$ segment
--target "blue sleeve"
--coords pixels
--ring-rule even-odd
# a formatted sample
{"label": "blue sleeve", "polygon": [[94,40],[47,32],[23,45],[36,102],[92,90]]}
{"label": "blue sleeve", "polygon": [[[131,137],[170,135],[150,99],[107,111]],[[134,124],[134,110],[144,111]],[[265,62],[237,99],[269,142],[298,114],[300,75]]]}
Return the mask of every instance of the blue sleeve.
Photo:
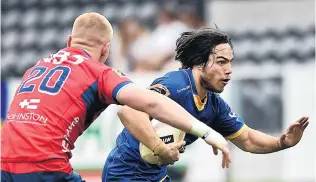
{"label": "blue sleeve", "polygon": [[230,107],[221,97],[217,96],[217,103],[218,101],[217,108],[217,113],[214,124],[213,124],[212,128],[224,136],[225,138],[230,140],[235,138],[239,136],[245,129],[247,127],[239,116],[233,112],[232,111]]}
{"label": "blue sleeve", "polygon": [[112,96],[114,100],[116,103],[117,104],[122,105],[121,102],[120,104],[116,98],[119,92],[124,86],[128,84],[133,83],[132,81],[126,81],[121,83],[116,86],[115,87],[112,92]]}
{"label": "blue sleeve", "polygon": [[[168,97],[176,102],[178,102],[178,95],[176,89],[177,91],[177,82],[172,79],[175,79],[176,77],[174,75],[170,76],[170,73],[169,73],[164,76],[156,79],[152,82],[152,83],[149,88],[149,90],[159,93]],[[150,120],[154,119],[151,116],[150,115]]]}
{"label": "blue sleeve", "polygon": [[154,82],[150,85],[149,89],[156,92],[166,96],[175,101],[177,101],[178,97],[176,85],[178,85],[170,77],[166,76],[158,78],[157,79],[153,81]]}

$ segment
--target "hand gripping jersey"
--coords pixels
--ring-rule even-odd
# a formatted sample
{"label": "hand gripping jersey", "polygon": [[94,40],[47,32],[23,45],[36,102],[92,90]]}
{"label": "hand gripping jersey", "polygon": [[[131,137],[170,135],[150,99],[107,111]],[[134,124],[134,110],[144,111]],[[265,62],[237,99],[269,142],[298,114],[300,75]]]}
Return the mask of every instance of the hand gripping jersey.
{"label": "hand gripping jersey", "polygon": [[[90,125],[99,115],[99,114],[111,104],[119,104],[116,99],[116,95],[123,86],[132,82],[118,71],[92,59],[84,50],[72,48],[65,48],[54,54],[41,60],[34,66],[28,69],[24,75],[20,85],[16,92],[10,107],[1,132],[1,159],[2,163],[34,163],[51,159],[63,159],[67,164],[72,155],[71,151],[74,147],[74,143],[77,139]],[[20,172],[7,169],[5,169],[10,172]],[[64,172],[70,172],[68,167]]]}
{"label": "hand gripping jersey", "polygon": [[[192,69],[169,72],[164,76],[155,80],[152,84],[150,88],[152,90],[167,96],[179,104],[195,117],[209,126],[221,134],[228,139],[232,139],[240,135],[244,130],[246,126],[242,120],[235,114],[231,110],[227,103],[216,93],[208,92],[207,96],[202,102],[199,97],[194,83],[194,79],[192,73]],[[103,181],[122,181],[126,180],[151,181],[162,181],[166,180],[167,166],[160,166],[147,163],[141,158],[139,151],[139,142],[124,128],[117,138],[117,146],[109,155],[104,167],[102,177]],[[186,133],[185,140],[187,146],[197,140],[197,137]]]}

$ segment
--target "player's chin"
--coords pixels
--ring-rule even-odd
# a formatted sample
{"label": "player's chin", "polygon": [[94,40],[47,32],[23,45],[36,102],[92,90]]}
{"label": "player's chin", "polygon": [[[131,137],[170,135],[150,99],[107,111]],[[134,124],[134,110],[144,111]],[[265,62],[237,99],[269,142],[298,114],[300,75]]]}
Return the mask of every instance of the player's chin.
{"label": "player's chin", "polygon": [[217,89],[216,93],[217,92],[218,93],[222,93],[224,90],[224,88],[220,88],[222,89]]}
{"label": "player's chin", "polygon": [[225,86],[229,83],[225,82],[220,82],[220,84],[218,84],[217,89],[219,92],[219,93],[224,91]]}
{"label": "player's chin", "polygon": [[216,87],[218,88],[207,89],[209,90],[216,93],[220,93],[224,91],[224,88],[222,88]]}
{"label": "player's chin", "polygon": [[214,88],[214,92],[218,93],[222,93],[224,91],[224,87],[226,86],[219,85],[221,86],[216,86],[218,87]]}

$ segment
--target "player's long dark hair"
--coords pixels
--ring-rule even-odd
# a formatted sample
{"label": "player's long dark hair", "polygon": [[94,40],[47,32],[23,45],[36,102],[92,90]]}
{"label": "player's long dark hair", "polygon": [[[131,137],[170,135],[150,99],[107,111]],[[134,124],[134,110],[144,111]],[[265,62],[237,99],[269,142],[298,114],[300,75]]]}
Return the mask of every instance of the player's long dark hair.
{"label": "player's long dark hair", "polygon": [[217,28],[204,28],[194,31],[186,32],[182,33],[180,37],[176,40],[176,54],[175,59],[181,62],[182,68],[187,69],[197,65],[206,66],[208,62],[208,58],[210,54],[214,53],[215,47],[220,44],[224,43],[228,43],[233,50],[233,44],[232,46],[231,38],[225,33]]}

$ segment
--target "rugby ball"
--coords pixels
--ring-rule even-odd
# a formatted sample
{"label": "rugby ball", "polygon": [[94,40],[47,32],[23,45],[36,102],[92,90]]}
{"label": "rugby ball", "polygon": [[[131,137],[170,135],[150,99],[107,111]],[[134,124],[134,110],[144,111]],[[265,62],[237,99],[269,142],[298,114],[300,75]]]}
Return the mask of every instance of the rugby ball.
{"label": "rugby ball", "polygon": [[[154,129],[162,141],[166,144],[183,141],[185,136],[185,132],[173,127],[169,125],[159,121],[155,119],[152,120],[152,125]],[[140,154],[143,159],[147,162],[151,164],[158,164],[159,162],[159,157],[155,155],[154,154],[151,150],[141,143],[140,142],[139,148]]]}

